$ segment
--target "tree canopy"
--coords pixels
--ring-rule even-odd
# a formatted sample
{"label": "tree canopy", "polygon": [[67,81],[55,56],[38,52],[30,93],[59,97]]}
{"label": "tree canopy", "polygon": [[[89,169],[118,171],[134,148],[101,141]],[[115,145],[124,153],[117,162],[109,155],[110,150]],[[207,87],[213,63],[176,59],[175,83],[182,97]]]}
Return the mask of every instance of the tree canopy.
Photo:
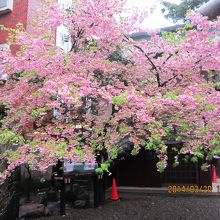
{"label": "tree canopy", "polygon": [[[220,155],[220,93],[215,90],[216,83],[212,81],[215,71],[220,71],[219,43],[216,39],[220,25],[219,20],[210,21],[198,14],[191,14],[188,19],[192,22],[187,24],[186,28],[179,29],[176,33],[164,33],[160,35],[155,32],[148,32],[152,40],[135,42],[129,37],[129,33],[136,30],[134,25],[138,18],[141,22],[142,17],[136,14],[126,19],[119,14],[123,14],[123,2],[111,0],[79,0],[73,11],[61,11],[53,1],[46,1],[46,5],[41,11],[40,17],[33,23],[34,31],[29,33],[20,28],[11,31],[9,43],[20,45],[20,50],[15,57],[8,50],[2,49],[1,54],[2,63],[1,68],[8,74],[8,78],[4,86],[0,88],[0,102],[6,106],[6,115],[2,121],[2,127],[0,131],[0,144],[13,146],[1,154],[2,159],[7,160],[8,166],[7,170],[0,172],[2,181],[20,164],[28,164],[33,169],[46,170],[48,166],[55,165],[58,160],[70,159],[76,162],[95,162],[97,154],[101,151],[107,152],[107,156],[96,172],[107,171],[110,163],[116,159],[122,150],[120,144],[125,138],[134,144],[131,154],[137,154],[140,148],[156,151],[158,159],[157,167],[161,173],[167,165],[167,147],[163,141],[170,140],[178,140],[184,143],[183,147],[176,150],[175,164],[178,165],[178,155],[191,155],[194,162],[201,158],[208,162]],[[54,45],[55,40],[54,31],[59,24],[65,24],[68,28],[69,34],[72,44],[71,50],[66,52]]]}
{"label": "tree canopy", "polygon": [[172,19],[174,23],[181,20],[185,20],[187,11],[192,10],[196,10],[194,9],[198,8],[204,3],[208,2],[208,0],[182,0],[180,4],[170,3],[172,2],[162,1],[162,3],[163,7],[162,12],[165,13],[165,17],[169,19]]}

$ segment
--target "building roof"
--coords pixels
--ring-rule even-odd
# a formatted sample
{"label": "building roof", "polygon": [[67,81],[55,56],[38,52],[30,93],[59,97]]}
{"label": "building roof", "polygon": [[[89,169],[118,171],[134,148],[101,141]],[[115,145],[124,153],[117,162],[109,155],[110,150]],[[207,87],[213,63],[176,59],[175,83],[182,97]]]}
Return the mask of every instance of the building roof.
{"label": "building roof", "polygon": [[[212,20],[217,18],[217,16],[220,16],[220,0],[210,0],[205,4],[200,7],[197,11],[203,15],[205,16],[209,16],[207,17]],[[150,40],[150,36],[146,33],[148,32],[138,32],[130,35],[130,36],[133,40],[137,41],[145,39],[146,40]],[[158,32],[165,32],[163,31],[170,32],[175,32],[177,28],[183,27],[184,25],[185,24],[181,24],[179,25],[175,25],[159,29]]]}
{"label": "building roof", "polygon": [[[146,40],[150,40],[150,37],[148,33],[146,32],[135,32],[137,33],[133,33],[129,36],[134,40],[137,41],[145,39]],[[157,31],[159,32],[175,32],[178,28],[183,27],[184,27],[184,24],[177,24],[179,25],[175,25],[167,27],[162,28]]]}
{"label": "building roof", "polygon": [[208,16],[208,18],[212,20],[218,18],[216,17],[220,15],[220,0],[211,0],[209,1],[205,4],[201,6],[198,10],[202,15],[207,16]]}

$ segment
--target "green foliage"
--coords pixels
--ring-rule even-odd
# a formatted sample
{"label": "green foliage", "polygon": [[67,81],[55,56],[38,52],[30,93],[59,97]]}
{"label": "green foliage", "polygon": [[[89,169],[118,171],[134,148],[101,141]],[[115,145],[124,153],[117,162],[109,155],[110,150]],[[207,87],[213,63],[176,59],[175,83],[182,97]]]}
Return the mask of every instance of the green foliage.
{"label": "green foliage", "polygon": [[217,108],[213,105],[206,105],[205,108],[205,110],[210,111],[212,111],[216,109]]}
{"label": "green foliage", "polygon": [[43,95],[44,94],[40,92],[37,92],[30,94],[34,97],[38,97]]}
{"label": "green foliage", "polygon": [[192,162],[194,163],[198,162],[198,158],[195,156],[194,155],[191,159]]}
{"label": "green foliage", "polygon": [[163,173],[165,169],[166,166],[163,161],[159,161],[157,164],[158,171],[161,173]]}
{"label": "green foliage", "polygon": [[167,31],[160,33],[162,34],[162,38],[167,42],[169,42],[169,43],[174,45],[179,42],[178,36],[177,33],[173,32],[165,32]]}
{"label": "green foliage", "polygon": [[[161,32],[162,37],[164,40],[172,45],[177,45],[183,43],[186,38],[187,38],[187,34],[189,30],[193,28],[192,23],[191,25],[190,21],[185,21],[185,25],[182,27],[177,28],[175,32],[165,32],[167,31]],[[166,95],[168,95],[168,97],[174,93],[170,92]],[[191,74],[189,73],[184,73],[189,76]]]}
{"label": "green foliage", "polygon": [[46,108],[39,108],[34,110],[31,112],[32,117],[33,116],[39,116],[47,111]]}
{"label": "green foliage", "polygon": [[189,155],[185,155],[183,159],[184,162],[187,163],[189,162],[190,158],[190,156]]}
{"label": "green foliage", "polygon": [[[65,155],[65,151],[64,153],[65,149],[66,151],[67,145],[65,142],[61,142],[63,143],[59,143],[61,144],[56,147],[56,152],[55,152],[57,157],[64,157]],[[80,153],[78,150],[79,154],[80,154]]]}
{"label": "green foliage", "polygon": [[204,171],[208,171],[208,164],[207,163],[203,163],[201,166],[201,170]]}
{"label": "green foliage", "polygon": [[169,19],[172,19],[175,23],[180,20],[184,20],[185,18],[185,16],[188,10],[193,10],[197,8],[203,4],[204,3],[209,1],[207,0],[181,0],[183,1],[179,4],[171,3],[166,1],[162,1],[163,7],[162,12],[165,13],[165,17]]}
{"label": "green foliage", "polygon": [[220,155],[220,149],[218,147],[216,150],[215,148],[212,152],[212,155],[215,156],[216,155]]}
{"label": "green foliage", "polygon": [[47,34],[49,35],[45,35],[40,39],[45,40],[51,40],[53,37],[53,35],[51,35]]}
{"label": "green foliage", "polygon": [[91,141],[92,145],[91,146],[92,150],[102,150],[103,147],[100,143],[99,145],[99,140],[98,139],[94,139]]}
{"label": "green foliage", "polygon": [[103,171],[107,171],[108,169],[108,164],[107,163],[103,163],[102,165],[101,163],[101,168]]}
{"label": "green foliage", "polygon": [[22,45],[19,49],[19,50],[22,54],[26,49],[30,48],[26,45]]}
{"label": "green foliage", "polygon": [[65,150],[67,148],[67,144],[64,142],[63,142],[59,145],[58,149],[61,150]]}
{"label": "green foliage", "polygon": [[95,40],[89,40],[88,43],[88,49],[86,50],[91,51],[95,51],[97,48],[97,42],[96,44]]}
{"label": "green foliage", "polygon": [[200,151],[197,151],[193,154],[198,158],[203,159],[204,158],[204,154]]}
{"label": "green foliage", "polygon": [[176,168],[179,164],[179,162],[174,162],[173,164],[173,168]]}
{"label": "green foliage", "polygon": [[189,129],[189,122],[185,122],[184,124],[179,127],[179,130],[182,132],[187,132]]}
{"label": "green foliage", "polygon": [[210,157],[211,160],[214,156],[220,156],[220,141],[219,136],[220,138],[220,133],[216,132],[214,135],[213,139],[209,140],[209,146],[210,144],[212,151],[211,149],[211,153],[210,151],[208,156]]}
{"label": "green foliage", "polygon": [[56,151],[56,155],[57,157],[61,157],[65,156],[65,153],[64,152]]}
{"label": "green foliage", "polygon": [[[167,92],[163,97],[166,99],[172,99],[173,101],[177,101],[178,99],[175,93],[171,92]],[[164,34],[166,33],[165,31]]]}
{"label": "green foliage", "polygon": [[37,73],[33,72],[23,71],[20,75],[19,79],[20,77],[20,79],[33,78],[37,77]]}
{"label": "green foliage", "polygon": [[211,139],[209,142],[210,145],[215,146],[219,146],[219,140],[217,139]]}
{"label": "green foliage", "polygon": [[10,145],[14,144],[23,145],[25,141],[24,140],[23,136],[19,135],[16,135],[13,131],[9,130],[1,130],[0,133],[0,145],[10,144]]}
{"label": "green foliage", "polygon": [[102,168],[98,167],[100,168],[96,168],[96,173],[98,174],[102,174],[103,172]]}
{"label": "green foliage", "polygon": [[112,160],[116,159],[118,155],[118,152],[116,151],[113,151],[109,152],[109,153]]}
{"label": "green foliage", "polygon": [[104,172],[108,172],[108,168],[110,167],[110,163],[108,162],[104,162],[106,163],[102,163],[100,167],[96,168],[96,173],[99,174],[103,174]]}
{"label": "green foliage", "polygon": [[119,133],[123,134],[128,132],[128,129],[126,127],[122,126],[120,126],[119,131]]}
{"label": "green foliage", "polygon": [[112,100],[115,105],[121,105],[126,104],[126,100],[127,94],[123,94],[120,96],[114,96]]}
{"label": "green foliage", "polygon": [[0,159],[3,160],[6,158],[7,158],[8,162],[13,161],[15,161],[18,157],[19,159],[19,152],[18,151],[14,151],[9,149],[7,151],[6,149],[2,155],[0,155]]}
{"label": "green foliage", "polygon": [[53,50],[48,53],[50,57],[51,56],[52,57],[56,55],[56,51],[54,50]]}
{"label": "green foliage", "polygon": [[0,30],[7,30],[7,28],[3,25],[1,24],[0,26]]}
{"label": "green foliage", "polygon": [[156,145],[157,145],[157,141],[153,140],[155,139],[151,139],[147,142],[143,141],[142,143],[146,150],[153,150]]}

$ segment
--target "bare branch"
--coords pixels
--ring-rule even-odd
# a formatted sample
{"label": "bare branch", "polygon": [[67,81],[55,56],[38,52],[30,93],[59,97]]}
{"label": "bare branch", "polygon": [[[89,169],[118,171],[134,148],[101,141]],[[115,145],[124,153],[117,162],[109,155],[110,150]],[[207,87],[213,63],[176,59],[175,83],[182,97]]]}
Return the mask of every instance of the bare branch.
{"label": "bare branch", "polygon": [[160,78],[158,70],[156,66],[150,58],[144,51],[142,48],[136,45],[134,45],[134,47],[140,50],[145,56],[151,65],[154,71],[155,69],[156,73],[156,77],[158,85],[158,87],[162,87],[161,86]]}

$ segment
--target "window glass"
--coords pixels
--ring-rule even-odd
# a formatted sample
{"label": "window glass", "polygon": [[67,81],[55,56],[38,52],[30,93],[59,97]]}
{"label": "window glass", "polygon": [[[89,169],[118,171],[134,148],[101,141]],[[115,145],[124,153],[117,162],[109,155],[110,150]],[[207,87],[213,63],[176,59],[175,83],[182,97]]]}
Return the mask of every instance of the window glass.
{"label": "window glass", "polygon": [[11,11],[13,8],[13,0],[0,0],[0,12],[1,14],[4,13]]}
{"label": "window glass", "polygon": [[66,10],[72,10],[73,8],[73,0],[58,0],[59,3],[61,7],[62,8]]}
{"label": "window glass", "polygon": [[68,28],[66,26],[62,25],[61,24],[58,28],[57,26],[56,39],[56,46],[60,47],[61,48],[66,52],[70,51],[72,45],[70,35],[68,31]]}

